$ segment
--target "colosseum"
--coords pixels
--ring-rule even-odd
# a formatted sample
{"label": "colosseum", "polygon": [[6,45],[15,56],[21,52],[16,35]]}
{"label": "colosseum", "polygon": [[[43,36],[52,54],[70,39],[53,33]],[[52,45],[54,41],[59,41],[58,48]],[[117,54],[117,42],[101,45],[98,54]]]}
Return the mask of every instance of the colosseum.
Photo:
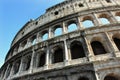
{"label": "colosseum", "polygon": [[63,2],[62,2],[47,9],[45,13],[39,17],[37,19],[28,21],[19,31],[16,35],[11,44],[10,50],[8,52],[5,59],[5,63],[3,65],[0,70],[0,80],[120,80],[120,24],[120,0],[67,0]]}

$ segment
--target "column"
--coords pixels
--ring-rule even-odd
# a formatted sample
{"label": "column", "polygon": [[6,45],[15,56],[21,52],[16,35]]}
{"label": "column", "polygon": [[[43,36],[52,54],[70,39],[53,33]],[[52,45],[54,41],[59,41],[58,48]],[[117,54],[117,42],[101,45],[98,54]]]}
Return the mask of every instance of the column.
{"label": "column", "polygon": [[85,28],[82,23],[81,17],[78,17],[78,22],[80,29],[81,30]]}
{"label": "column", "polygon": [[65,52],[65,65],[69,65],[70,55],[68,52],[68,50],[66,40],[64,40],[64,44]]}
{"label": "column", "polygon": [[21,48],[22,44],[23,43],[20,43],[18,51],[19,53],[22,49],[22,46]]}
{"label": "column", "polygon": [[32,73],[34,67],[35,55],[34,46],[32,51],[33,51],[31,58],[30,69],[30,73]]}
{"label": "column", "polygon": [[48,33],[48,39],[52,38],[53,36],[51,28],[49,28]]}
{"label": "column", "polygon": [[13,63],[10,74],[10,78],[13,74],[14,72],[14,67],[15,63]]}
{"label": "column", "polygon": [[19,75],[23,69],[23,63],[24,57],[22,55],[20,65],[18,72]]}
{"label": "column", "polygon": [[36,43],[38,43],[42,40],[40,40],[40,35],[41,34],[37,33],[36,38]]}
{"label": "column", "polygon": [[115,47],[115,43],[114,45],[110,38],[107,32],[105,32],[105,36],[106,35],[111,48],[113,49],[110,51],[114,51],[112,52],[114,57],[115,57],[115,53],[117,50]]}
{"label": "column", "polygon": [[65,22],[62,23],[63,29],[63,34],[67,33],[67,25],[66,27]]}
{"label": "column", "polygon": [[77,17],[77,21],[78,29],[81,29],[80,21],[79,17]]}
{"label": "column", "polygon": [[93,13],[94,18],[94,22],[95,26],[99,26],[102,25],[101,21],[98,19],[97,14]]}
{"label": "column", "polygon": [[6,79],[6,75],[8,71],[10,65],[8,65],[5,71],[5,73],[3,79],[4,80]]}
{"label": "column", "polygon": [[27,43],[27,47],[29,47],[33,44],[31,44],[31,40],[32,39],[28,38]]}
{"label": "column", "polygon": [[47,44],[46,55],[46,62],[45,65],[47,70],[49,68],[50,60],[50,54],[49,50],[50,50],[48,45]]}
{"label": "column", "polygon": [[89,61],[93,61],[94,57],[93,59],[94,55],[95,54],[93,54],[90,42],[88,41],[84,35],[86,33],[83,32],[82,34],[84,41],[86,45],[85,44],[86,48],[86,53],[88,54],[86,54],[89,60]]}
{"label": "column", "polygon": [[111,11],[109,12],[110,16],[111,22],[115,23],[119,21],[115,18],[115,17],[113,13]]}

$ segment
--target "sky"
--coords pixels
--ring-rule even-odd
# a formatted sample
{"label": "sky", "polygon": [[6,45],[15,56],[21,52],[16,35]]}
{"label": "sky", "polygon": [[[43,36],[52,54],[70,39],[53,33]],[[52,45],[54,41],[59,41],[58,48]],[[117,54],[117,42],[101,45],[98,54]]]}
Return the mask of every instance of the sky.
{"label": "sky", "polygon": [[35,19],[39,17],[40,15],[44,14],[46,9],[50,7],[63,1],[65,0],[0,0],[0,68],[3,65],[5,57],[10,48],[11,43],[14,37],[19,30],[23,27],[25,23],[31,19]]}

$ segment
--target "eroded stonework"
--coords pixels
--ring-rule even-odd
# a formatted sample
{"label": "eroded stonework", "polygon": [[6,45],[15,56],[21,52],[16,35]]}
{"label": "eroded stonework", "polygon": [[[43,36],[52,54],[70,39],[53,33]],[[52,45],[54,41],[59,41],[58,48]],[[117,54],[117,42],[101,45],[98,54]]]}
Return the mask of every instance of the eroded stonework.
{"label": "eroded stonework", "polygon": [[1,67],[0,72],[0,80],[120,80],[120,0],[67,0],[52,7],[48,9],[47,9],[46,13],[41,16],[35,20],[32,20],[28,21],[16,35],[11,45],[11,47],[6,57],[4,65]]}

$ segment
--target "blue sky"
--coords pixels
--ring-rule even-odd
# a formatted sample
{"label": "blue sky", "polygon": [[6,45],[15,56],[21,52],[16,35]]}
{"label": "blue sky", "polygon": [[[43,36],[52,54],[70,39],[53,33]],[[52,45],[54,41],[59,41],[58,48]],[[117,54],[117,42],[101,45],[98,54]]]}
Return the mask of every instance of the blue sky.
{"label": "blue sky", "polygon": [[1,66],[4,62],[5,57],[7,53],[10,48],[10,45],[13,39],[16,34],[25,23],[31,19],[35,19],[39,17],[40,15],[45,13],[45,10],[51,6],[63,1],[65,0],[0,0],[0,68]]}

